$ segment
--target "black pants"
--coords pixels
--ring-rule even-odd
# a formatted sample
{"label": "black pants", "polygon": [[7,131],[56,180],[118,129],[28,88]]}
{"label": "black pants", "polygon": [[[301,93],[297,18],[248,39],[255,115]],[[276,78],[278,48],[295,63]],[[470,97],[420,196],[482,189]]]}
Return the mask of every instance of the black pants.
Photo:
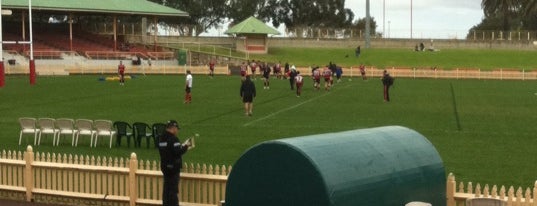
{"label": "black pants", "polygon": [[290,78],[290,82],[291,90],[294,90],[295,80],[294,76],[291,75]]}
{"label": "black pants", "polygon": [[385,85],[384,86],[384,100],[388,102],[390,101],[389,91],[389,87],[391,86]]}
{"label": "black pants", "polygon": [[162,198],[163,202],[163,206],[179,206],[178,193],[179,177],[179,173],[175,173],[177,174],[165,174],[164,177],[163,196]]}

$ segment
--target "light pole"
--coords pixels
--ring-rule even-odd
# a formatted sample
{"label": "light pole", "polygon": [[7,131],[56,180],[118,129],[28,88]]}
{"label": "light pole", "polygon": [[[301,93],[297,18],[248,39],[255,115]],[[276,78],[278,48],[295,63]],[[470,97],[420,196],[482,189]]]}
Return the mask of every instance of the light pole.
{"label": "light pole", "polygon": [[413,2],[414,1],[410,0],[410,39],[413,39]]}
{"label": "light pole", "polygon": [[385,31],[386,27],[385,14],[385,0],[383,0],[383,35],[386,35],[386,29]]}
{"label": "light pole", "polygon": [[365,34],[365,38],[366,48],[370,48],[370,0],[366,0],[366,17]]}
{"label": "light pole", "polygon": [[388,38],[391,38],[390,30],[390,26],[391,22],[392,21],[388,20]]}

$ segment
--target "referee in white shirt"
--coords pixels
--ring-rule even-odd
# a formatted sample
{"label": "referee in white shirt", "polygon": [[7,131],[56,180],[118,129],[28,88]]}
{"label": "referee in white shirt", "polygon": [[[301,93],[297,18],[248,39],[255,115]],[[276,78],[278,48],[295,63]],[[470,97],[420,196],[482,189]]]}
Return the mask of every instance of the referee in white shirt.
{"label": "referee in white shirt", "polygon": [[190,104],[192,100],[192,96],[191,94],[193,78],[190,70],[187,70],[187,72],[185,84],[185,98],[184,103],[186,104]]}

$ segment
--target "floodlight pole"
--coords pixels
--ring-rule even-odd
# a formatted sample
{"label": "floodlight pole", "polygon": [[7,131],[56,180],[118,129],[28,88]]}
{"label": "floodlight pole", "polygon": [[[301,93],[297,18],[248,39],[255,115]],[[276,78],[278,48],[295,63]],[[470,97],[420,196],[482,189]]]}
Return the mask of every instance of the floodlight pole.
{"label": "floodlight pole", "polygon": [[[3,57],[3,45],[2,32],[3,34],[2,25],[2,16],[0,13],[0,88],[5,86],[5,73]],[[2,5],[2,1],[0,0],[0,11],[2,10],[1,5]]]}
{"label": "floodlight pole", "polygon": [[30,52],[30,66],[29,64],[30,70],[30,84],[33,85],[36,83],[36,73],[34,57],[33,50],[33,35],[32,16],[32,0],[29,0],[29,32]]}
{"label": "floodlight pole", "polygon": [[385,12],[386,11],[385,0],[383,0],[383,36],[386,37],[386,29],[385,31],[386,27]]}
{"label": "floodlight pole", "polygon": [[371,42],[370,35],[370,0],[366,0],[366,17],[365,34],[365,43],[366,48],[370,48],[370,40]]}
{"label": "floodlight pole", "polygon": [[410,39],[413,39],[413,2],[414,1],[410,0]]}

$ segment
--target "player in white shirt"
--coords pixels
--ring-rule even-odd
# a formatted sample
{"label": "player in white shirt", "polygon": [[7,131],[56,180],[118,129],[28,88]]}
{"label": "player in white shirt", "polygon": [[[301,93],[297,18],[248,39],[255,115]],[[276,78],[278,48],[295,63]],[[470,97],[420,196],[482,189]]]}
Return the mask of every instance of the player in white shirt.
{"label": "player in white shirt", "polygon": [[190,70],[187,70],[187,73],[185,83],[185,99],[184,103],[186,104],[190,104],[192,99],[191,91],[192,89],[193,78]]}

